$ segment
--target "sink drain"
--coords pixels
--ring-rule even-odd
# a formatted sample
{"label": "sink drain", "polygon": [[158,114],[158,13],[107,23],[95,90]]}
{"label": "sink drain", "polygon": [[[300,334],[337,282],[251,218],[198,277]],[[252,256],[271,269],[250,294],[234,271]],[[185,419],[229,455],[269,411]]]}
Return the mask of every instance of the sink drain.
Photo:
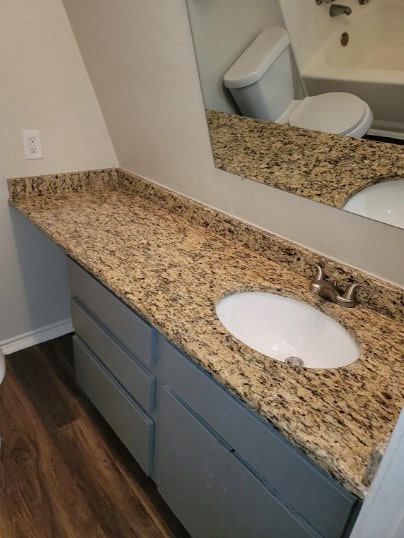
{"label": "sink drain", "polygon": [[349,42],[349,34],[347,32],[343,32],[340,38],[340,42],[342,46],[347,46]]}
{"label": "sink drain", "polygon": [[296,368],[302,366],[304,366],[304,363],[302,359],[298,357],[292,356],[288,357],[287,357],[284,362],[290,366]]}

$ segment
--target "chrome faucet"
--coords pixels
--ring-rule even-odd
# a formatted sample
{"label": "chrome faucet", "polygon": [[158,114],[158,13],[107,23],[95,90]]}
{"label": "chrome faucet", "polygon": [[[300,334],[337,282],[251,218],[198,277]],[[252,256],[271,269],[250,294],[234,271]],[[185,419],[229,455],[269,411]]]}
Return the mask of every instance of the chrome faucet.
{"label": "chrome faucet", "polygon": [[311,290],[322,298],[330,301],[336,303],[341,306],[351,308],[355,307],[358,303],[357,296],[357,289],[360,284],[356,283],[349,285],[343,293],[341,294],[333,284],[325,280],[324,270],[319,265],[315,264],[317,269],[316,274],[311,284]]}
{"label": "chrome faucet", "polygon": [[341,15],[349,15],[352,13],[352,9],[348,6],[338,4],[334,4],[330,6],[330,10],[329,12],[331,17],[333,17]]}

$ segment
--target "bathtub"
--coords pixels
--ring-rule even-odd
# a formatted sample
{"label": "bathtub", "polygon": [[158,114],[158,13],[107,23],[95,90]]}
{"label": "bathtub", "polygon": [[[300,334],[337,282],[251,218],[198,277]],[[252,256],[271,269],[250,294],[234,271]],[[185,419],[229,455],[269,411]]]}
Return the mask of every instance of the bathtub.
{"label": "bathtub", "polygon": [[[374,113],[374,120],[370,133],[404,139],[404,0],[370,0],[367,5],[361,6],[356,2],[352,6],[352,15],[335,17],[337,28],[302,71],[304,84],[309,95],[332,91],[344,91],[354,93],[368,103]],[[342,46],[340,41],[343,31],[349,34],[349,42],[347,46]]]}

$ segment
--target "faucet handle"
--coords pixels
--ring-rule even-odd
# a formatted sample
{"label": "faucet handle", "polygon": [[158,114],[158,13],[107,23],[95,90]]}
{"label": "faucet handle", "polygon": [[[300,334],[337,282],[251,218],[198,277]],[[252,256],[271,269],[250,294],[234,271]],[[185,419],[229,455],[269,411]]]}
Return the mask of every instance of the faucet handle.
{"label": "faucet handle", "polygon": [[324,279],[325,276],[323,268],[319,265],[315,263],[314,265],[316,268],[316,273],[314,279],[313,277],[313,281],[325,280]]}
{"label": "faucet handle", "polygon": [[347,287],[343,294],[343,298],[349,301],[352,301],[357,302],[357,291],[361,284],[357,283],[353,283]]}

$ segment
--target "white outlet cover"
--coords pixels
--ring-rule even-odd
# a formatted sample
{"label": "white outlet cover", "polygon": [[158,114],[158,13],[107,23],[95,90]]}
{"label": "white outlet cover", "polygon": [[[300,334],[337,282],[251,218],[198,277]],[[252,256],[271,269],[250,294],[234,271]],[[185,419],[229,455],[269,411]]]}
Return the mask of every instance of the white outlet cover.
{"label": "white outlet cover", "polygon": [[23,136],[25,159],[39,159],[43,158],[41,139],[39,130],[25,130],[22,132]]}

